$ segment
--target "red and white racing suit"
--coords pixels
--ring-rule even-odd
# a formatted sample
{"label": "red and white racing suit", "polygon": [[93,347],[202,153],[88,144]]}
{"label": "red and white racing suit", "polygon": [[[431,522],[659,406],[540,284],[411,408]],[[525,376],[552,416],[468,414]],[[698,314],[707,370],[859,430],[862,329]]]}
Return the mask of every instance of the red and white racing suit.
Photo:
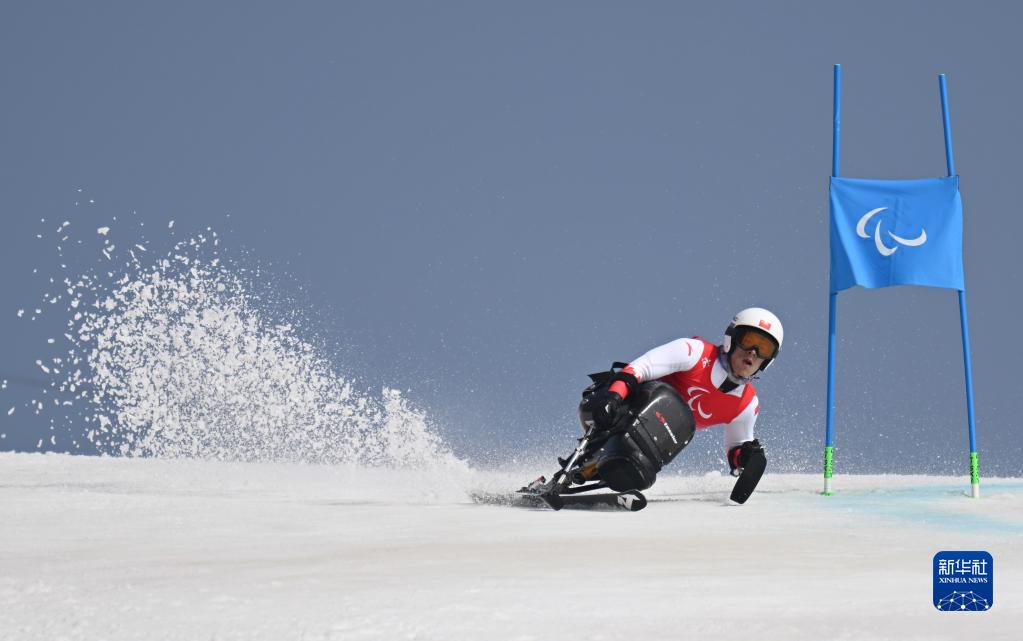
{"label": "red and white racing suit", "polygon": [[[726,452],[736,446],[753,439],[754,426],[759,409],[758,397],[752,384],[742,384],[727,393],[719,390],[719,386],[727,379],[728,373],[718,359],[719,347],[697,338],[682,338],[653,349],[631,362],[624,370],[635,376],[638,382],[660,380],[672,386],[688,404],[693,413],[698,430],[721,424],[725,425],[724,444]],[[610,389],[625,398],[628,392],[626,384],[617,380]]]}

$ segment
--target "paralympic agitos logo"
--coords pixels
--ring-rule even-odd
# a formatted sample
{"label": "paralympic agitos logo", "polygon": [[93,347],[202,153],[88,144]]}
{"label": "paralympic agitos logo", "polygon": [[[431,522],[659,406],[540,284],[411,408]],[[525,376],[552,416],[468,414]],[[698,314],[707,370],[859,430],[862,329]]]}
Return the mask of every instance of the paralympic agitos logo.
{"label": "paralympic agitos logo", "polygon": [[[927,239],[926,230],[922,228],[919,236],[913,240],[900,237],[889,231],[885,232],[887,236],[899,244],[893,247],[889,247],[883,242],[881,234],[883,219],[879,218],[874,229],[873,236],[876,249],[884,257],[890,256],[898,250],[900,245],[911,247],[916,247],[924,244]],[[872,236],[866,232],[866,226],[869,220],[876,215],[889,209],[886,207],[879,207],[868,212],[857,222],[856,232],[859,237],[867,239]]]}

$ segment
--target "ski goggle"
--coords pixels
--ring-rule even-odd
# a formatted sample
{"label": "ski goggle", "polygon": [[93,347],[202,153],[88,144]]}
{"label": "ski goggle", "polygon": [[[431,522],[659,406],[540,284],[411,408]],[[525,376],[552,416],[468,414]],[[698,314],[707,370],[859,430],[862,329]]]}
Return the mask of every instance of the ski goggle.
{"label": "ski goggle", "polygon": [[768,336],[759,332],[747,330],[738,337],[737,345],[741,349],[747,351],[755,351],[759,357],[766,359],[772,358],[776,355],[777,349],[775,342]]}

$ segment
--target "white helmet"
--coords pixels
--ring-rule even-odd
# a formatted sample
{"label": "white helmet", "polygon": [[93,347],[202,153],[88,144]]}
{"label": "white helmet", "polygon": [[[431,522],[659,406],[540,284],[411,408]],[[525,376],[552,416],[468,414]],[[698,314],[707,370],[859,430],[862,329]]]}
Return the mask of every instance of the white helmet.
{"label": "white helmet", "polygon": [[777,347],[774,355],[770,358],[766,358],[758,371],[766,370],[780,352],[782,346],[784,333],[782,323],[775,314],[763,308],[753,307],[742,310],[735,315],[725,332],[723,344],[724,351],[730,355],[734,347],[732,339],[740,334],[739,328],[749,328],[766,335],[774,341]]}

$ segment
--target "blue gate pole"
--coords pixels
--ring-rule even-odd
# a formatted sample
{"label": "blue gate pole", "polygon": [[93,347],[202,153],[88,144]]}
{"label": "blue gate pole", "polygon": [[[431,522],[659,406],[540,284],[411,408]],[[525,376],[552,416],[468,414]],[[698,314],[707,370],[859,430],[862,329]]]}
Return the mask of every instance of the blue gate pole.
{"label": "blue gate pole", "polygon": [[[837,302],[837,292],[829,292],[829,329],[828,346],[826,428],[824,458],[824,488],[823,493],[826,497],[832,495],[834,403]],[[833,154],[832,177],[837,177],[839,173],[840,144],[841,80],[841,64],[834,64],[833,131]]]}
{"label": "blue gate pole", "polygon": [[[967,309],[965,290],[958,290],[964,362],[969,437],[971,494],[972,498],[980,498],[980,488],[978,454],[976,444],[974,403]],[[944,74],[939,74],[939,87],[942,111],[944,133],[948,175],[955,176],[955,169],[953,155],[947,94],[946,78]]]}

